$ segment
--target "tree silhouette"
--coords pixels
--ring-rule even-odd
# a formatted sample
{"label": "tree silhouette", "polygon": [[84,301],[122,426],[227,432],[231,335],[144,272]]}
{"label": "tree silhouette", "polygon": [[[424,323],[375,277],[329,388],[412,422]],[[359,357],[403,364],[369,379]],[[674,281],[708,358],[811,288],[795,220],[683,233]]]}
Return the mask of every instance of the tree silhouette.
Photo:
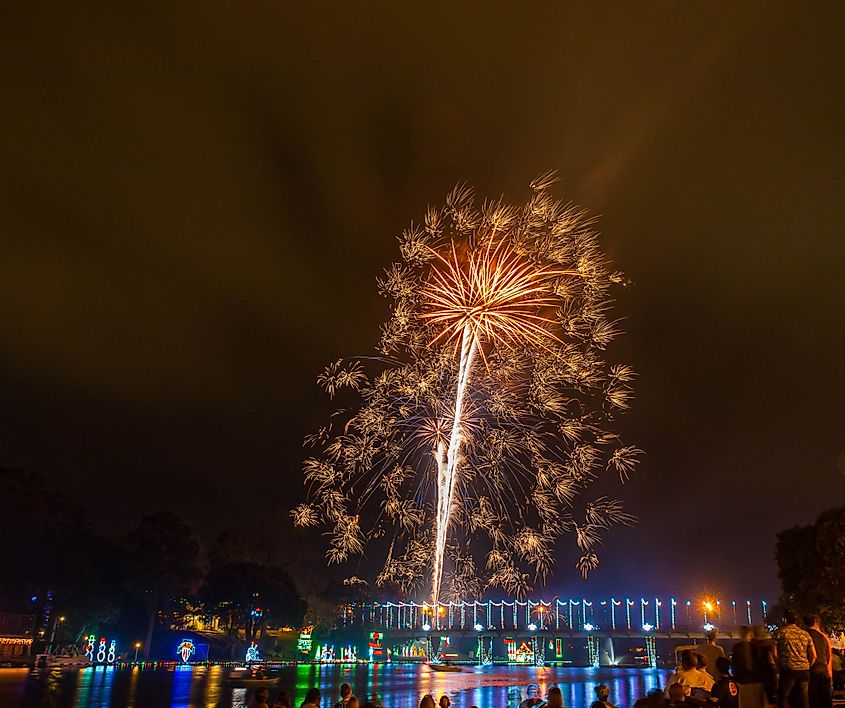
{"label": "tree silhouette", "polygon": [[160,512],[153,515],[143,517],[138,528],[127,537],[127,548],[129,556],[128,578],[130,591],[142,604],[147,614],[147,627],[144,648],[145,658],[149,656],[157,611],[172,598],[193,593],[199,585],[203,576],[200,560],[200,547],[190,526],[170,512]]}

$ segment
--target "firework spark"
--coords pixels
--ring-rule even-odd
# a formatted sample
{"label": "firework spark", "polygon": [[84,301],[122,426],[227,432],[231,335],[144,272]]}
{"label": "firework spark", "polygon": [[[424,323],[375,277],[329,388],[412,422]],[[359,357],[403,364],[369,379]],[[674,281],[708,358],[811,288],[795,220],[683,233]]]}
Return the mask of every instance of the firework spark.
{"label": "firework spark", "polygon": [[[403,262],[391,265],[378,285],[393,301],[393,315],[383,330],[379,371],[369,374],[373,362],[340,360],[329,366],[318,381],[332,397],[345,387],[360,393],[362,405],[346,414],[341,430],[325,427],[306,441],[323,452],[304,464],[311,500],[293,511],[298,525],[330,525],[329,562],[343,562],[393,530],[379,583],[413,592],[431,567],[431,601],[440,602],[443,575],[451,577],[451,593],[482,592],[486,583],[522,596],[531,586],[526,568],[533,568],[535,581],[544,579],[552,564],[555,541],[565,532],[572,532],[581,555],[575,566],[585,575],[599,564],[595,550],[609,526],[633,522],[619,501],[603,497],[585,501],[583,516],[576,516],[575,506],[602,469],[614,469],[624,482],[642,451],[622,444],[605,426],[630,403],[632,372],[626,365],[605,365],[602,351],[618,332],[607,316],[609,286],[624,279],[610,270],[599,248],[592,221],[581,211],[553,199],[547,191],[553,181],[547,174],[532,184],[534,195],[522,209],[496,201],[475,208],[471,189],[458,185],[441,208],[428,208],[423,226],[412,225],[399,237]],[[473,554],[486,536],[488,546],[483,582]]]}

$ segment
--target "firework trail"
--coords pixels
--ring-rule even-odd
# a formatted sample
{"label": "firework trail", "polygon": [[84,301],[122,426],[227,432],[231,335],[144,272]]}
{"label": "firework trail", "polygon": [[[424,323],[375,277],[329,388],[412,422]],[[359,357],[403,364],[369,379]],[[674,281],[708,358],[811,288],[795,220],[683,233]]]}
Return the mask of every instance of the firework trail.
{"label": "firework trail", "polygon": [[[431,566],[431,601],[439,602],[447,561],[452,560],[450,597],[479,596],[488,585],[522,596],[530,588],[528,568],[542,581],[552,565],[555,541],[565,533],[573,531],[580,556],[576,565],[584,576],[599,564],[595,550],[605,528],[633,522],[619,501],[602,496],[585,501],[581,516],[574,510],[601,469],[614,468],[624,482],[642,451],[623,444],[605,427],[629,403],[633,373],[626,365],[606,365],[601,353],[618,332],[607,316],[609,286],[623,281],[621,273],[611,271],[598,246],[593,220],[577,209],[553,199],[547,192],[554,178],[547,174],[532,183],[533,196],[523,208],[489,200],[476,209],[472,190],[459,184],[440,209],[428,208],[423,227],[412,225],[399,237],[403,262],[393,264],[379,282],[381,291],[393,300],[392,317],[384,327],[379,360],[338,360],[317,379],[332,397],[344,387],[360,394],[360,406],[306,440],[321,449],[321,455],[305,461],[305,475],[311,499],[293,511],[297,524],[331,526],[328,561],[343,562],[390,532],[386,561],[377,581],[413,593]],[[474,559],[481,539],[486,539],[486,569],[480,574]]]}

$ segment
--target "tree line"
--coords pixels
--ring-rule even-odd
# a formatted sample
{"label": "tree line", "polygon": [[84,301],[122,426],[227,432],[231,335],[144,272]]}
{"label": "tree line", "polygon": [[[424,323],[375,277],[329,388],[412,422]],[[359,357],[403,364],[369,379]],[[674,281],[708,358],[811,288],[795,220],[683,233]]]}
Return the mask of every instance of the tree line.
{"label": "tree line", "polygon": [[57,643],[78,643],[89,633],[120,635],[125,645],[140,641],[147,657],[155,645],[155,629],[170,624],[178,625],[186,614],[218,617],[231,650],[240,638],[248,642],[260,639],[268,628],[299,627],[306,621],[330,623],[336,607],[345,600],[346,588],[328,578],[303,572],[308,560],[298,557],[300,547],[286,509],[280,509],[271,533],[261,530],[227,530],[206,543],[185,520],[167,510],[144,516],[132,531],[115,536],[107,531],[116,519],[107,516],[93,524],[82,505],[72,496],[49,490],[39,476],[22,470],[0,469],[0,518],[5,526],[0,534],[0,612],[18,612],[36,615],[35,650],[43,649],[54,634]]}

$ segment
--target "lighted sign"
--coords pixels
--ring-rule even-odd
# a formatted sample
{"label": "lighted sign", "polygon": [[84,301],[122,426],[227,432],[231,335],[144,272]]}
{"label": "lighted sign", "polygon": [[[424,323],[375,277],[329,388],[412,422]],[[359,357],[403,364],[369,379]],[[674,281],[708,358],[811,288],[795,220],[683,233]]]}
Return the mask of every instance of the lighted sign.
{"label": "lighted sign", "polygon": [[300,631],[297,646],[298,652],[308,655],[310,654],[312,647],[312,634],[313,626],[307,626]]}
{"label": "lighted sign", "polygon": [[247,648],[246,653],[245,660],[247,663],[260,661],[259,650],[256,642],[252,642],[250,646]]}

